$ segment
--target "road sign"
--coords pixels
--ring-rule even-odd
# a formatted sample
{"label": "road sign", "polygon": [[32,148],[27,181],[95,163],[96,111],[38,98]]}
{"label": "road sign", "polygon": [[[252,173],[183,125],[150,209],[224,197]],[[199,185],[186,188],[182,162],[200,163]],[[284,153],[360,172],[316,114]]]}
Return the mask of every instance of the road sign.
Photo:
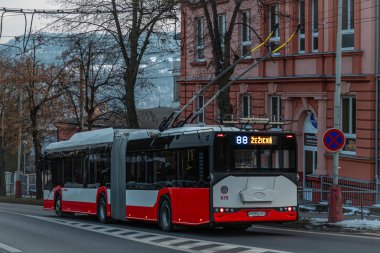
{"label": "road sign", "polygon": [[326,131],[323,136],[323,142],[324,146],[328,151],[333,152],[337,152],[343,148],[345,144],[345,137],[343,133],[343,132],[338,129],[334,128],[331,128]]}

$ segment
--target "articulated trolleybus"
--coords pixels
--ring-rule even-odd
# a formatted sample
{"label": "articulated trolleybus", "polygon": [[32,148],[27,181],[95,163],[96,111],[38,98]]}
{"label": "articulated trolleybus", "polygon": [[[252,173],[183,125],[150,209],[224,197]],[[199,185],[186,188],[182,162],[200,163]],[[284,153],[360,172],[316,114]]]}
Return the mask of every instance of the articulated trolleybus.
{"label": "articulated trolleybus", "polygon": [[161,131],[155,130],[116,130],[111,128],[86,132],[77,133],[69,140],[51,144],[45,149],[43,158],[44,172],[44,209],[54,210],[59,216],[76,213],[96,215],[100,222],[104,223],[111,218],[119,220],[139,220],[155,222],[165,231],[171,231],[174,225],[208,225],[220,227],[244,229],[257,222],[284,222],[296,220],[298,216],[297,201],[296,137],[290,133],[246,131],[235,127],[215,126],[190,126]]}

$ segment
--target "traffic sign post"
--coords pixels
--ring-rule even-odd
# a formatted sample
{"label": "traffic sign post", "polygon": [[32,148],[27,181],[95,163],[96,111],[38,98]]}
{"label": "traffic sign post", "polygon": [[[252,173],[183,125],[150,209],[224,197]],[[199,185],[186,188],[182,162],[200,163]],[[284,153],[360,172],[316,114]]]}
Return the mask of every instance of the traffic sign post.
{"label": "traffic sign post", "polygon": [[[341,189],[338,183],[334,183],[334,184],[330,190],[329,201],[329,209],[328,218],[329,222],[337,222],[343,220],[342,201]],[[336,128],[331,128],[326,131],[323,136],[323,142],[324,146],[328,151],[333,152],[338,152],[344,147],[345,143],[345,137],[342,131]],[[337,155],[339,154],[334,154]]]}

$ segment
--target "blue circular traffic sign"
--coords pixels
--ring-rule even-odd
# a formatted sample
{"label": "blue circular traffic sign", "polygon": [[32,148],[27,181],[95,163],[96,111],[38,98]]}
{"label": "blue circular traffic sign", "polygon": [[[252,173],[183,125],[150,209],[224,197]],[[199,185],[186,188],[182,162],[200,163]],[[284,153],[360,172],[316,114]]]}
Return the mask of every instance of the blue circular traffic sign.
{"label": "blue circular traffic sign", "polygon": [[332,152],[336,152],[340,150],[344,147],[345,143],[345,137],[343,133],[343,132],[338,129],[334,128],[331,128],[326,131],[323,136],[323,143],[325,147],[327,150]]}

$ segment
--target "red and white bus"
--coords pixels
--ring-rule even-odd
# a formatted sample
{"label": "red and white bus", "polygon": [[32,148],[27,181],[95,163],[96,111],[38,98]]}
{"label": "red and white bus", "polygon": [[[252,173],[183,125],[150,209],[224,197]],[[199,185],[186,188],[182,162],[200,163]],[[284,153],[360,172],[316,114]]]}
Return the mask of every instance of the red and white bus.
{"label": "red and white bus", "polygon": [[257,222],[282,222],[293,221],[298,218],[297,195],[296,139],[294,135],[289,133],[248,131],[233,127],[215,126],[189,126],[167,130],[163,132],[156,130],[116,130],[112,128],[78,133],[69,140],[50,144],[44,151],[43,161],[44,167],[44,209],[54,210],[59,215],[78,213],[96,215],[101,223],[111,218],[119,220],[139,220],[155,222],[165,231],[171,231],[174,225],[205,225],[240,228],[246,228]]}

